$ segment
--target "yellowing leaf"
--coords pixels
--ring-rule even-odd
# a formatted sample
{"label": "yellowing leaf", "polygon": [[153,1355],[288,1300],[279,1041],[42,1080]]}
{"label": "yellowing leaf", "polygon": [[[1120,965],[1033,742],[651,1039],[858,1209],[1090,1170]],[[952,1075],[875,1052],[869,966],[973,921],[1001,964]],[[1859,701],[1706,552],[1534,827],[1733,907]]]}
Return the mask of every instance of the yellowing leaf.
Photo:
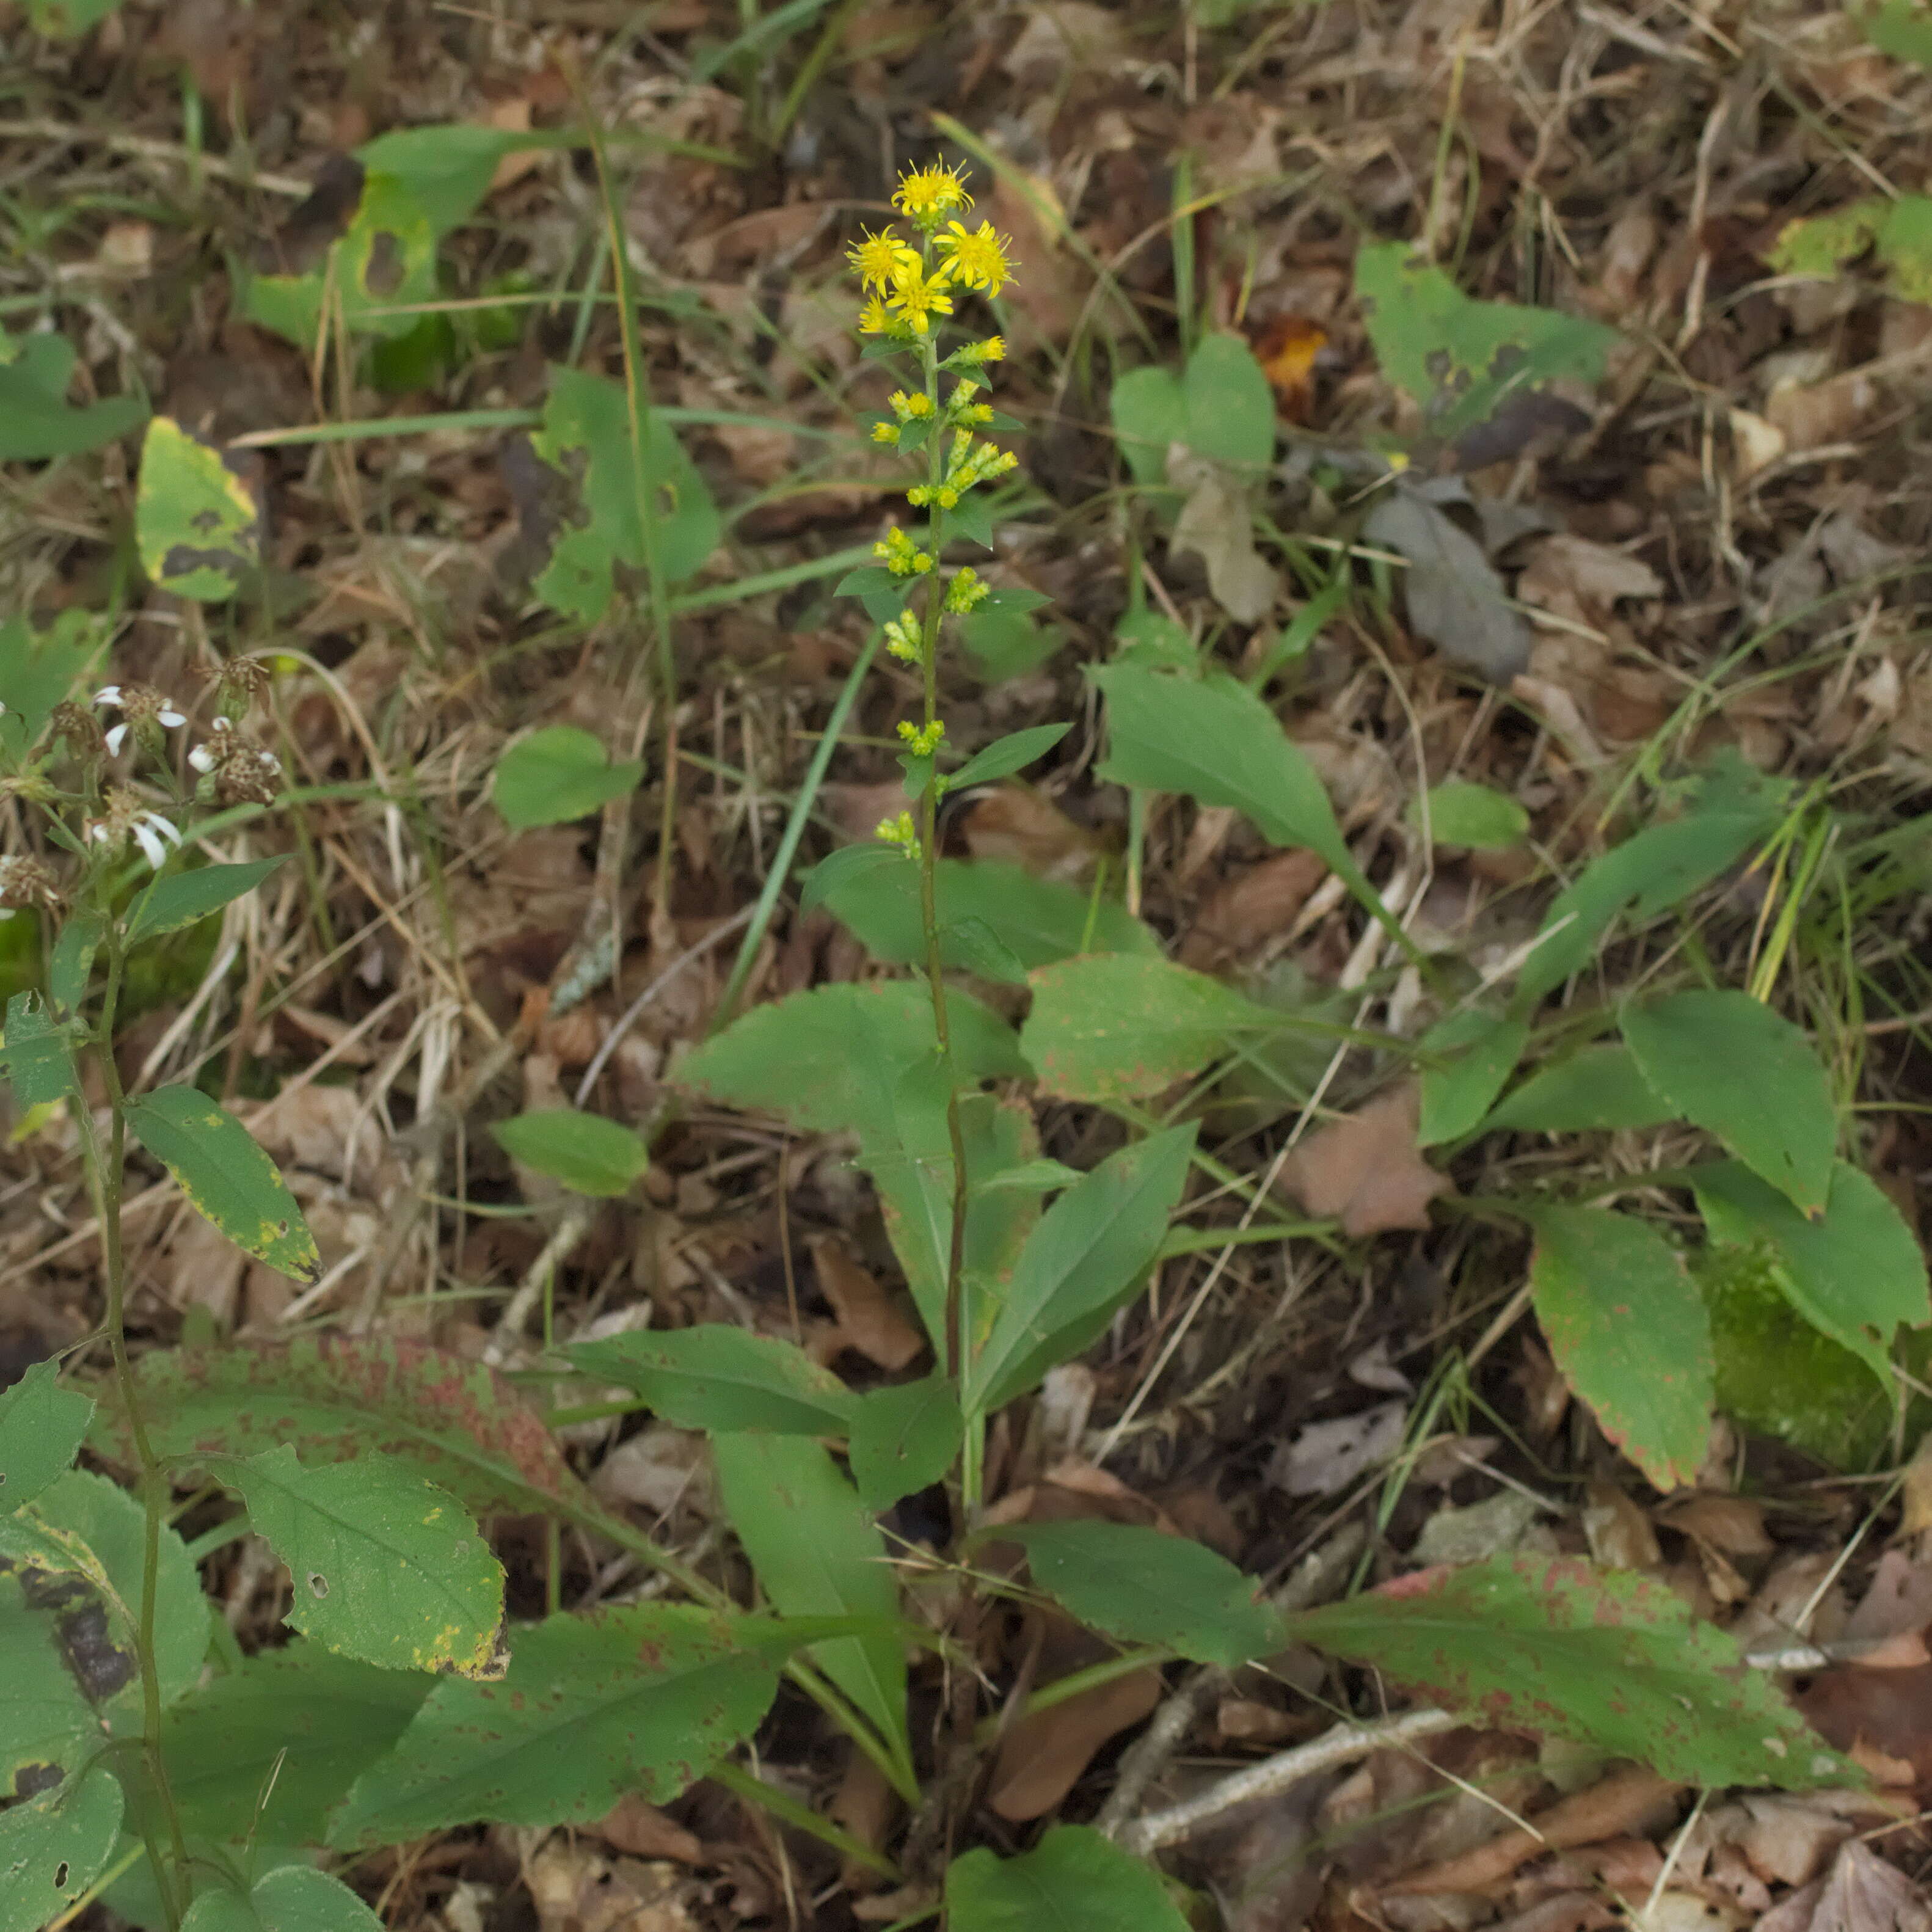
{"label": "yellowing leaf", "polygon": [[220,602],[234,596],[240,574],[254,568],[259,560],[260,513],[248,488],[215,448],[193,436],[172,418],[157,416],[149,424],[143,446],[136,501],[136,534],[142,565],[158,586],[178,595],[205,602]]}

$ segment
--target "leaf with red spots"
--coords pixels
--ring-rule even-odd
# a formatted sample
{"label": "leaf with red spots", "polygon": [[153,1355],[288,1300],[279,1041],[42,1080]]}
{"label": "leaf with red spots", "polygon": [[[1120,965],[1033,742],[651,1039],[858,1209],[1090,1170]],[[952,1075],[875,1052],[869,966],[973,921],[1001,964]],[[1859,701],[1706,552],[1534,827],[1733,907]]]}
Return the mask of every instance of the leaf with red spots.
{"label": "leaf with red spots", "polygon": [[1558,1366],[1610,1437],[1659,1488],[1669,1489],[1694,1479],[1706,1450],[1714,1396],[1714,1362],[1706,1305],[1678,1254],[1655,1229],[1631,1216],[1598,1209],[1545,1204],[1524,1210],[1538,1238],[1530,1272],[1534,1306]]}
{"label": "leaf with red spots", "polygon": [[1632,1572],[1600,1570],[1580,1559],[1516,1556],[1461,1568],[1426,1570],[1370,1593],[1290,1621],[1290,1636],[1371,1665],[1493,1726],[1563,1736],[1650,1766],[1670,1779],[1716,1786],[1738,1784],[1800,1790],[1864,1782],[1858,1769],[1822,1743],[1768,1678],[1744,1669],[1734,1640],[1709,1624],[1696,1621],[1669,1585]]}
{"label": "leaf with red spots", "polygon": [[[288,1444],[307,1464],[352,1460],[375,1450],[396,1457],[483,1516],[556,1509],[574,1514],[592,1506],[543,1424],[490,1370],[426,1346],[322,1336],[282,1344],[180,1349],[147,1355],[136,1372],[142,1411],[158,1454],[188,1459],[197,1453],[247,1456]],[[123,1420],[104,1399],[106,1450],[131,1462]]]}
{"label": "leaf with red spots", "polygon": [[600,1817],[627,1791],[658,1803],[676,1796],[756,1727],[766,1712],[776,1684],[777,1646],[737,1620],[681,1606],[640,1605],[585,1617],[563,1614],[514,1634],[507,1675],[494,1684],[449,1679],[437,1684],[393,1750],[358,1780],[331,1837],[341,1847],[396,1842],[481,1820],[536,1828]]}

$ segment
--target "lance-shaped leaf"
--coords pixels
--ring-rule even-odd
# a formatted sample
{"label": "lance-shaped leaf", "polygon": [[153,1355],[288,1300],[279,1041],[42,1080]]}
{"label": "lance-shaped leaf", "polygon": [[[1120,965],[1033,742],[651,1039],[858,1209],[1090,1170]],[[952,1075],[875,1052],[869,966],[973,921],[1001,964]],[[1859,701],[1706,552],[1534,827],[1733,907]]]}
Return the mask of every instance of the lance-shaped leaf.
{"label": "lance-shaped leaf", "polygon": [[946,776],[945,784],[949,790],[977,784],[989,783],[1012,774],[1045,754],[1072,729],[1070,724],[1054,724],[1029,728],[1004,736],[970,757],[964,766]]}
{"label": "lance-shaped leaf", "polygon": [[437,1684],[394,1750],[358,1779],[331,1836],[341,1846],[395,1842],[482,1819],[533,1828],[598,1818],[626,1790],[660,1803],[676,1796],[758,1726],[770,1704],[777,1676],[770,1646],[742,1632],[736,1620],[680,1606],[650,1604],[579,1616],[564,1614],[512,1634],[508,1672],[496,1684],[449,1680]]}
{"label": "lance-shaped leaf", "polygon": [[86,1435],[94,1406],[92,1398],[75,1389],[60,1386],[58,1364],[48,1360],[34,1364],[14,1385],[0,1395],[0,1514],[19,1508],[45,1490],[72,1464]]}
{"label": "lance-shaped leaf", "polygon": [[136,500],[136,536],[142,566],[158,586],[180,596],[206,602],[221,602],[234,596],[242,576],[260,561],[260,513],[247,485],[216,448],[195,438],[172,418],[158,416],[150,422],[143,446]]}
{"label": "lance-shaped leaf", "polygon": [[1534,1304],[1558,1367],[1597,1415],[1606,1432],[1660,1489],[1693,1480],[1708,1444],[1715,1370],[1706,1304],[1677,1252],[1649,1225],[1628,1215],[1593,1208],[1549,1204],[1522,1209],[1537,1235],[1530,1273]]}
{"label": "lance-shaped leaf", "polygon": [[245,1252],[298,1280],[311,1284],[320,1277],[320,1258],[313,1236],[274,1162],[234,1115],[193,1087],[176,1085],[155,1089],[129,1102],[125,1111],[128,1126],[146,1148],[166,1167],[193,1207]]}
{"label": "lance-shaped leaf", "polygon": [[1421,1078],[1418,1146],[1425,1148],[1459,1138],[1480,1123],[1522,1054],[1529,1033],[1527,1021],[1469,1010],[1452,1016],[1430,1030],[1420,1042],[1425,1052],[1450,1056],[1446,1064],[1424,1066]]}
{"label": "lance-shaped leaf", "polygon": [[634,1390],[648,1402],[658,1416],[681,1427],[719,1432],[758,1432],[803,1436],[843,1435],[851,1424],[856,1399],[838,1378],[793,1345],[722,1324],[706,1324],[678,1330],[638,1331],[572,1347],[566,1352],[574,1365],[585,1372]]}
{"label": "lance-shaped leaf", "polygon": [[286,1444],[250,1458],[209,1459],[209,1472],[242,1497],[253,1526],[290,1570],[292,1584],[290,1624],[324,1647],[384,1667],[486,1678],[502,1674],[496,1649],[502,1610],[503,1569],[455,1498],[384,1456],[367,1452],[352,1460],[305,1467]]}
{"label": "lance-shaped leaf", "polygon": [[[481,1514],[586,1510],[589,1501],[542,1420],[488,1367],[421,1344],[321,1336],[283,1345],[230,1343],[219,1348],[158,1351],[144,1355],[136,1369],[137,1399],[158,1454],[187,1460],[200,1453],[246,1456],[288,1444],[306,1463],[350,1460],[373,1450],[396,1457]],[[103,1399],[107,1444],[127,1458],[126,1422],[111,1400]]]}
{"label": "lance-shaped leaf", "polygon": [[616,1121],[568,1107],[531,1111],[493,1124],[490,1132],[514,1160],[592,1198],[614,1198],[626,1193],[649,1166],[649,1150],[641,1136]]}
{"label": "lance-shaped leaf", "polygon": [[1580,1559],[1522,1556],[1417,1573],[1381,1589],[1290,1620],[1290,1636],[1378,1668],[1490,1725],[1568,1737],[1652,1767],[1666,1778],[1713,1787],[1734,1784],[1803,1790],[1860,1781],[1861,1774],[1813,1733],[1766,1673],[1746,1670],[1736,1642],[1710,1624],[1694,1619],[1670,1584],[1630,1571],[1600,1570]]}
{"label": "lance-shaped leaf", "polygon": [[209,866],[157,879],[134,899],[126,916],[125,938],[130,945],[182,929],[211,914],[255,888],[286,861],[279,856],[260,860],[230,865]]}
{"label": "lance-shaped leaf", "polygon": [[76,1905],[106,1868],[119,1838],[123,1806],[122,1788],[114,1777],[103,1768],[80,1780],[0,1812],[0,1932],[40,1932]]}
{"label": "lance-shaped leaf", "polygon": [[1675,1110],[1652,1090],[1628,1048],[1620,1044],[1586,1047],[1566,1058],[1540,1070],[1517,1087],[1480,1124],[1484,1130],[1562,1132],[1656,1126],[1676,1118]]}

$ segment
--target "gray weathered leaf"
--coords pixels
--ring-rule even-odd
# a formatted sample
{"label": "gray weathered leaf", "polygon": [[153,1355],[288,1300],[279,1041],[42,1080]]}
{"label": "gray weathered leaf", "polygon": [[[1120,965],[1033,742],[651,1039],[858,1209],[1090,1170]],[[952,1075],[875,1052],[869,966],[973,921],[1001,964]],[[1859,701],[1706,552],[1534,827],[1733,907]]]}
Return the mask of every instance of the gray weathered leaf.
{"label": "gray weathered leaf", "polygon": [[1502,582],[1478,544],[1439,508],[1412,488],[1398,483],[1376,505],[1365,522],[1364,534],[1371,542],[1396,551],[1409,561],[1405,584],[1409,626],[1417,634],[1436,644],[1451,662],[1474,670],[1494,682],[1505,683],[1527,668],[1532,640],[1528,625],[1504,598]]}

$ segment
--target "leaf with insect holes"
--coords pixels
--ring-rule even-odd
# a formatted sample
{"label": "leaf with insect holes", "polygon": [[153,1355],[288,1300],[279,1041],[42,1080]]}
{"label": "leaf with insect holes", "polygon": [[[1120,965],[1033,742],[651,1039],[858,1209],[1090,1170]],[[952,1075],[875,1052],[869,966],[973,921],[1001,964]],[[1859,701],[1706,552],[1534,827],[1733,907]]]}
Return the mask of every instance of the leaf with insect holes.
{"label": "leaf with insect holes", "polygon": [[296,1280],[311,1284],[320,1277],[320,1258],[313,1236],[274,1162],[236,1117],[193,1087],[176,1085],[154,1089],[131,1100],[124,1111],[128,1127],[143,1147],[168,1169],[191,1206],[247,1253]]}
{"label": "leaf with insect holes", "polygon": [[345,1849],[400,1842],[483,1820],[531,1828],[592,1822],[628,1791],[658,1804],[675,1797],[752,1731],[765,1716],[777,1682],[772,1650],[741,1620],[679,1605],[643,1604],[556,1616],[512,1634],[508,1670],[500,1682],[439,1682],[394,1748],[358,1778],[331,1831],[331,1843]]}
{"label": "leaf with insect holes", "polygon": [[[62,1664],[98,1715],[97,1740],[103,1727],[119,1736],[140,1733],[142,1720],[142,1691],[136,1646],[144,1571],[145,1512],[133,1496],[103,1476],[74,1469],[61,1475],[36,1498],[0,1522],[0,1570],[10,1570],[22,1586],[28,1610],[43,1618]],[[206,1652],[208,1624],[197,1574],[178,1535],[164,1525],[158,1544],[153,1659],[162,1702],[170,1702],[196,1680]]]}
{"label": "leaf with insect holes", "polygon": [[1222,982],[1153,955],[1100,953],[1043,967],[1029,975],[1034,1001],[1022,1031],[1022,1048],[1046,1094],[1106,1104],[1152,1096],[1246,1042],[1270,1036],[1294,1025],[1293,1016],[1259,1005]]}
{"label": "leaf with insect holes", "polygon": [[649,1148],[637,1132],[604,1117],[566,1108],[532,1111],[491,1124],[490,1132],[513,1160],[586,1196],[610,1198],[626,1194],[649,1166]]}
{"label": "leaf with insect holes", "polygon": [[[781,1617],[855,1616],[890,1622],[898,1616],[898,1593],[883,1536],[851,1486],[817,1444],[772,1436],[739,1434],[714,1438],[712,1453],[726,1515],[738,1535],[763,1591]],[[810,1654],[818,1666],[873,1724],[902,1760],[910,1754],[906,1728],[907,1661],[904,1646],[896,1632],[840,1637],[814,1645]]]}
{"label": "leaf with insect holes", "polygon": [[79,1095],[69,1033],[54,1021],[45,1005],[30,992],[14,994],[7,1004],[3,1058],[7,1076],[21,1111],[56,1102]]}
{"label": "leaf with insect holes", "polygon": [[[44,1609],[29,1606],[20,1577],[0,1572],[0,1817],[9,1805],[71,1779],[100,1749],[100,1721],[56,1645],[54,1622]],[[44,1586],[36,1582],[37,1597]]]}
{"label": "leaf with insect holes", "polygon": [[1423,1148],[1460,1138],[1480,1124],[1522,1054],[1528,1035],[1528,1021],[1468,1010],[1450,1016],[1425,1033],[1419,1045],[1424,1054],[1451,1056],[1444,1065],[1424,1065],[1420,1078],[1420,1103],[1417,1144]]}
{"label": "leaf with insect holes", "polygon": [[1825,1212],[1815,1219],[1800,1213],[1786,1197],[1738,1162],[1709,1163],[1691,1170],[1691,1184],[1713,1242],[1765,1252],[1773,1263],[1772,1279],[1793,1308],[1812,1325],[1862,1360],[1888,1392],[1895,1388],[1890,1352],[1897,1329],[1923,1326],[1931,1315],[1924,1255],[1911,1228],[1878,1183],[1841,1160],[1832,1166]]}
{"label": "leaf with insect holes", "polygon": [[1373,1666],[1490,1726],[1566,1737],[1652,1767],[1665,1778],[1704,1786],[1772,1786],[1798,1790],[1862,1783],[1864,1776],[1810,1730],[1768,1674],[1745,1669],[1736,1640],[1709,1623],[1694,1619],[1670,1583],[1631,1571],[1601,1570],[1579,1558],[1522,1556],[1418,1572],[1371,1592],[1289,1619],[1289,1638]]}
{"label": "leaf with insect holes", "polygon": [[182,929],[215,912],[257,886],[286,862],[284,856],[254,862],[205,866],[157,879],[135,898],[125,917],[125,940],[130,945]]}
{"label": "leaf with insect holes", "polygon": [[[646,419],[642,457],[634,457],[628,401],[622,384],[584,371],[554,366],[542,428],[531,438],[536,454],[562,474],[578,479],[585,518],[560,529],[549,562],[535,583],[536,594],[552,610],[590,624],[603,618],[614,594],[614,573],[620,566],[643,571],[652,556],[666,585],[678,584],[695,574],[716,549],[722,532],[722,524],[710,490],[669,424],[656,412]],[[647,544],[644,517],[652,518],[653,543]]]}
{"label": "leaf with insect holes", "polygon": [[116,1778],[104,1768],[0,1812],[0,1927],[5,1932],[38,1932],[76,1909],[108,1864],[119,1840],[123,1808],[122,1789]]}
{"label": "leaf with insect holes", "polygon": [[1619,1044],[1591,1046],[1540,1070],[1520,1084],[1480,1124],[1484,1130],[1561,1132],[1643,1128],[1677,1118],[1676,1111],[1654,1093],[1628,1048]]}
{"label": "leaf with insect holes", "polygon": [[327,1814],[360,1774],[386,1754],[410,1723],[433,1686],[431,1678],[407,1671],[382,1669],[301,1640],[246,1657],[234,1668],[191,1690],[165,1714],[160,1736],[173,1794],[186,1832],[218,1840],[233,1834],[238,1821],[251,1822],[259,1841],[291,1845],[321,1839]]}
{"label": "leaf with insect holes", "polygon": [[902,1498],[940,1480],[950,1468],[963,1442],[964,1424],[952,1382],[938,1372],[915,1382],[875,1389],[859,1399],[850,1432],[849,1455],[854,1484],[864,1504],[874,1511],[883,1511]]}
{"label": "leaf with insect holes", "polygon": [[190,434],[171,418],[158,416],[150,422],[142,448],[136,506],[136,542],[143,568],[159,588],[200,602],[222,602],[234,596],[242,575],[255,569],[260,562],[260,517],[253,495],[218,449]]}
{"label": "leaf with insect holes", "polygon": [[308,1864],[288,1864],[268,1872],[244,1892],[218,1879],[199,1892],[181,1922],[180,1932],[382,1932],[382,1922],[358,1895],[340,1880]]}
{"label": "leaf with insect holes", "polygon": [[644,768],[639,760],[613,760],[600,740],[579,727],[559,725],[538,729],[512,744],[498,760],[491,781],[491,800],[507,822],[518,830],[580,820],[636,789],[642,779]]}
{"label": "leaf with insect holes", "polygon": [[[135,1370],[136,1398],[157,1454],[191,1464],[197,1453],[245,1456],[287,1443],[308,1462],[350,1460],[372,1450],[398,1458],[480,1514],[572,1514],[588,1507],[588,1498],[541,1419],[488,1367],[416,1342],[320,1336],[281,1345],[232,1342],[219,1348],[184,1348],[144,1353]],[[105,1394],[96,1433],[106,1453],[133,1460],[119,1402]]]}
{"label": "leaf with insect holes", "polygon": [[244,318],[307,350],[313,349],[326,319],[354,333],[394,339],[417,326],[423,305],[439,298],[436,265],[438,234],[428,211],[405,180],[394,173],[364,167],[354,211],[322,265],[301,273],[256,273],[247,277],[239,292]]}
{"label": "leaf with insect holes", "polygon": [[1594,384],[1601,378],[1606,356],[1620,339],[1616,332],[1594,321],[1526,305],[1478,301],[1465,296],[1447,274],[1427,262],[1406,242],[1365,244],[1357,250],[1354,282],[1370,337],[1385,375],[1421,405],[1430,436],[1450,444],[1491,422],[1511,399],[1544,391],[1554,381]]}
{"label": "leaf with insect holes", "polygon": [[[944,965],[1001,983],[1024,984],[1029,970],[1083,952],[1160,956],[1152,932],[1117,903],[1004,861],[940,860],[934,866],[934,894]],[[846,874],[826,890],[824,902],[875,958],[900,965],[923,962],[926,954],[918,867],[902,861],[897,866]]]}
{"label": "leaf with insect holes", "polygon": [[1096,1520],[1008,1525],[989,1534],[1019,1542],[1027,1552],[1032,1582],[1084,1624],[1127,1642],[1164,1646],[1193,1661],[1233,1669],[1284,1647],[1282,1618],[1256,1598],[1259,1585],[1203,1544],[1148,1527]]}
{"label": "leaf with insect holes", "polygon": [[604,1340],[574,1345],[565,1351],[573,1366],[588,1375],[633,1390],[644,1398],[658,1416],[680,1427],[720,1432],[759,1432],[803,1436],[843,1435],[851,1424],[856,1398],[838,1377],[791,1344],[722,1324],[704,1324],[679,1330],[633,1331]]}
{"label": "leaf with insect holes", "polygon": [[1808,1214],[1822,1211],[1830,1190],[1838,1133],[1836,1112],[1826,1073],[1803,1030],[1742,990],[1688,991],[1627,1010],[1622,1018],[1623,1035],[1648,1084],[1684,1118],[1714,1135],[1756,1174]]}
{"label": "leaf with insect holes", "polygon": [[502,1674],[496,1637],[502,1614],[503,1570],[475,1526],[453,1496],[385,1456],[368,1450],[352,1461],[304,1466],[286,1444],[248,1458],[208,1458],[208,1472],[242,1497],[253,1526],[290,1570],[292,1582],[291,1626],[325,1648],[385,1667],[489,1678]]}
{"label": "leaf with insect holes", "polygon": [[1186,1180],[1197,1130],[1192,1123],[1161,1131],[1119,1150],[1060,1194],[1033,1228],[1013,1264],[989,1330],[967,1375],[962,1401],[967,1414],[988,1414],[1035,1385],[1051,1367],[1076,1355],[1096,1340],[1120,1306],[1144,1286]]}
{"label": "leaf with insect holes", "polygon": [[1606,1435],[1662,1490],[1694,1480],[1708,1445],[1715,1371],[1707,1307],[1682,1257],[1655,1229],[1630,1216],[1594,1208],[1540,1204],[1517,1206],[1536,1234],[1529,1276],[1534,1305],[1558,1368],[1596,1414]]}
{"label": "leaf with insect holes", "polygon": [[31,1364],[20,1380],[0,1395],[0,1513],[17,1509],[50,1486],[72,1464],[86,1436],[95,1406],[92,1398],[76,1389],[60,1386],[58,1362],[45,1360]]}
{"label": "leaf with insect holes", "polygon": [[0,362],[0,461],[44,461],[86,452],[112,442],[140,423],[148,414],[146,403],[135,396],[122,396],[76,406],[67,399],[77,354],[70,342],[58,332],[37,332],[18,341],[12,360]]}
{"label": "leaf with insect holes", "polygon": [[1080,1932],[1188,1932],[1188,1925],[1154,1870],[1092,1827],[1056,1824],[1028,1852],[1006,1859],[981,1846],[955,1858],[947,1868],[945,1882],[946,1923],[950,1932],[1058,1932],[1078,1927]]}

